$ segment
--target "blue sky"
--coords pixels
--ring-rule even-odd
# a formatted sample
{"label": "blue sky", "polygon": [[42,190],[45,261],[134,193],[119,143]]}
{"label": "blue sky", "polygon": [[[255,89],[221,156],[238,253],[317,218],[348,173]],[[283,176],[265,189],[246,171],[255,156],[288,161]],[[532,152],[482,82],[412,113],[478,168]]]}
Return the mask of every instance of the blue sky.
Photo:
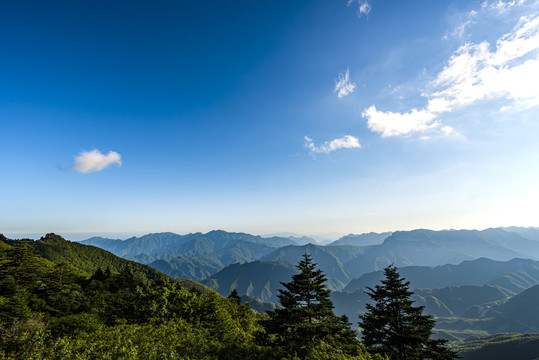
{"label": "blue sky", "polygon": [[535,1],[272,1],[78,2],[3,2],[0,6],[0,136],[0,231],[7,235],[59,233],[76,240],[90,234],[127,235],[166,231],[181,233],[219,229],[257,233],[295,232],[304,234],[353,233],[421,228],[484,228],[494,226],[538,226],[539,202],[539,4]]}

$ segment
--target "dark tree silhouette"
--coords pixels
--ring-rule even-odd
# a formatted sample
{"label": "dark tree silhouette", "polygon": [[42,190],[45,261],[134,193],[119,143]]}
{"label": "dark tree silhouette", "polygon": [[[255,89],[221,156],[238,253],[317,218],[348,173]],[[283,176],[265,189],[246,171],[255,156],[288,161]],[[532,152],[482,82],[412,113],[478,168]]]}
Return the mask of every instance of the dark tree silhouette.
{"label": "dark tree silhouette", "polygon": [[227,298],[239,305],[241,304],[241,297],[237,291],[238,290],[234,288],[231,292]]}
{"label": "dark tree silhouette", "polygon": [[409,282],[401,278],[395,266],[391,265],[384,269],[385,277],[381,285],[376,285],[374,289],[368,287],[366,292],[375,303],[366,305],[367,311],[364,315],[361,315],[359,324],[362,329],[362,340],[369,350],[380,353],[385,353],[392,359],[398,360],[423,359],[451,359],[458,358],[457,354],[444,346],[447,340],[439,340],[431,339],[432,332],[435,322],[432,316],[423,314],[423,306],[413,306],[413,302],[410,298],[413,292],[409,291]]}
{"label": "dark tree silhouette", "polygon": [[314,358],[313,350],[322,346],[327,353],[333,352],[350,355],[359,355],[363,354],[363,349],[355,333],[351,328],[346,316],[338,317],[333,312],[334,307],[330,297],[330,291],[325,287],[326,278],[321,270],[317,268],[310,255],[305,254],[297,266],[299,273],[292,276],[291,282],[281,283],[285,289],[280,289],[278,295],[282,308],[268,312],[269,319],[263,322],[269,342],[281,352],[288,355],[293,354],[301,358]]}

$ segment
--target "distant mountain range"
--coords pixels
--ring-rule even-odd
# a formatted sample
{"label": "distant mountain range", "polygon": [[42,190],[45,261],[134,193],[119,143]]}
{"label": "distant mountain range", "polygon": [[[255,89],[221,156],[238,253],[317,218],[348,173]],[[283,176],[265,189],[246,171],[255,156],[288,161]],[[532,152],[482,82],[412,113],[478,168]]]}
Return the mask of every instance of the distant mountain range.
{"label": "distant mountain range", "polygon": [[289,245],[299,245],[304,239],[273,237],[265,238],[244,233],[233,233],[217,230],[205,234],[197,233],[182,235],[167,233],[148,234],[139,238],[135,237],[125,240],[108,239],[96,237],[81,241],[85,244],[97,246],[123,257],[149,265],[175,278],[181,277],[196,280],[202,280],[231,264],[248,262],[257,260],[270,253],[277,248]]}
{"label": "distant mountain range", "polygon": [[374,287],[383,278],[382,269],[390,264],[395,264],[414,290],[416,303],[425,306],[425,311],[438,317],[437,328],[441,336],[452,339],[461,339],[471,334],[482,336],[508,330],[531,332],[538,324],[531,315],[530,323],[510,321],[510,315],[519,320],[518,307],[510,304],[528,304],[526,299],[539,299],[534,287],[539,285],[539,228],[508,227],[483,230],[451,230],[435,231],[423,229],[382,233],[349,234],[327,245],[315,244],[313,238],[298,236],[275,236],[266,238],[244,233],[231,233],[219,230],[210,232],[181,235],[170,233],[150,234],[125,240],[92,238],[82,242],[103,248],[125,258],[143,263],[175,278],[185,278],[199,281],[226,296],[235,289],[259,309],[268,309],[278,302],[278,289],[296,272],[295,265],[304,253],[309,253],[327,277],[327,285],[331,290],[337,313],[346,314],[353,320],[362,312],[369,297],[362,291],[367,287]]}
{"label": "distant mountain range", "polygon": [[502,229],[489,229],[481,231],[469,230],[456,230],[436,231],[420,229],[411,231],[399,231],[386,238],[382,244],[373,246],[367,251],[360,261],[354,261],[347,264],[348,271],[354,277],[375,270],[379,270],[390,264],[400,267],[416,265],[433,266],[448,264],[457,264],[463,261],[476,259],[482,257],[503,261],[515,258],[529,258],[539,260],[539,241],[524,238],[515,232],[508,232]]}
{"label": "distant mountain range", "polygon": [[[507,261],[497,261],[486,258],[480,258],[472,261],[464,261],[457,265],[448,264],[434,267],[420,266],[412,266],[399,268],[400,274],[409,281],[412,289],[421,288],[437,288],[450,286],[473,285],[481,285],[485,284],[498,285],[516,293],[520,292],[538,283],[539,275],[539,262],[528,259],[514,259]],[[383,271],[381,270],[365,274],[353,280],[344,288],[344,292],[353,292],[365,289],[367,287],[373,287],[383,279]]]}
{"label": "distant mountain range", "polygon": [[294,265],[304,252],[312,252],[314,258],[326,272],[329,287],[334,290],[342,290],[351,280],[371,271],[379,270],[392,263],[399,267],[416,265],[431,266],[447,264],[457,264],[463,261],[485,257],[495,260],[507,260],[517,257],[539,260],[539,230],[532,228],[498,228],[480,231],[470,230],[453,230],[435,231],[423,229],[390,233],[372,233],[356,235],[347,235],[326,246],[309,244],[311,238],[303,237],[273,237],[265,238],[244,233],[231,233],[219,230],[206,233],[196,233],[184,235],[169,233],[150,234],[125,240],[94,238],[82,241],[82,243],[98,246],[117,255],[149,265],[174,277],[183,277],[200,281],[208,278],[229,265],[260,260],[266,261],[285,260]]}
{"label": "distant mountain range", "polygon": [[386,238],[393,234],[389,232],[378,233],[370,232],[371,233],[359,234],[351,234],[344,236],[337,240],[328,244],[329,246],[348,245],[360,246],[377,245],[382,244]]}
{"label": "distant mountain range", "polygon": [[171,255],[185,255],[189,256],[209,253],[222,250],[231,246],[242,240],[248,242],[276,248],[292,244],[299,245],[299,243],[291,238],[281,237],[271,237],[265,238],[244,233],[232,233],[220,230],[215,230],[205,234],[201,233],[192,233],[185,235],[180,235],[172,233],[158,233],[148,234],[141,237],[133,237],[125,240],[111,239],[96,237],[81,241],[82,243],[99,247],[122,257],[128,255],[135,256],[144,254],[159,256],[159,254],[167,253]]}
{"label": "distant mountain range", "polygon": [[[357,324],[357,315],[363,312],[365,304],[370,300],[364,291],[366,287],[375,287],[383,277],[381,269],[365,273],[351,279],[350,264],[368,259],[373,254],[378,255],[380,246],[408,249],[402,244],[415,242],[418,247],[430,248],[431,244],[446,241],[439,247],[470,254],[477,244],[484,243],[487,250],[494,247],[499,255],[501,249],[507,249],[507,254],[522,252],[527,246],[530,257],[538,251],[529,241],[539,242],[536,229],[490,229],[484,232],[450,232],[451,236],[423,230],[392,233],[382,244],[361,246],[335,244],[331,246],[290,244],[291,239],[276,238],[267,243],[261,238],[239,233],[214,232],[181,236],[169,233],[147,235],[122,245],[111,239],[89,239],[113,247],[118,251],[132,250],[146,242],[152,250],[151,254],[141,254],[134,256],[152,258],[153,263],[164,265],[179,262],[189,263],[193,271],[202,273],[194,259],[207,260],[209,268],[212,259],[222,265],[234,259],[243,259],[223,267],[203,281],[207,286],[188,279],[173,279],[191,292],[201,294],[213,293],[212,287],[226,297],[234,288],[241,294],[242,301],[260,312],[275,309],[280,281],[288,281],[296,271],[297,258],[306,252],[311,254],[328,277],[328,285],[342,289],[331,293],[337,315],[347,313],[351,322]],[[515,258],[508,260],[497,260],[482,257],[455,264],[442,264],[435,266],[399,266],[399,273],[409,281],[415,303],[425,307],[424,311],[436,317],[436,336],[453,340],[456,348],[461,349],[465,359],[487,359],[504,354],[505,358],[522,358],[523,354],[537,354],[539,326],[539,261],[533,259]],[[166,277],[153,267],[120,258],[99,248],[65,240],[55,234],[49,234],[37,241],[26,241],[34,250],[39,260],[51,267],[56,264],[59,270],[67,264],[80,274],[90,276],[100,269],[115,273],[130,272],[136,276],[152,282]],[[7,251],[18,241],[7,239],[0,234],[0,253]],[[467,247],[463,245],[465,235],[473,243]],[[167,253],[166,248],[172,250],[169,260],[163,260]]]}
{"label": "distant mountain range", "polygon": [[481,231],[467,230],[453,230],[437,231],[425,230],[401,231],[390,233],[349,234],[335,241],[327,246],[313,245],[308,237],[264,237],[241,233],[231,233],[219,230],[204,233],[195,233],[184,235],[169,233],[150,234],[125,240],[109,239],[95,237],[81,242],[85,244],[95,245],[125,258],[149,265],[173,277],[187,278],[199,281],[206,280],[231,264],[251,262],[259,260],[266,261],[284,260],[294,265],[303,253],[310,252],[328,277],[328,286],[333,290],[343,290],[351,280],[371,271],[379,270],[392,263],[399,267],[416,265],[431,266],[447,264],[457,264],[463,261],[486,257],[495,260],[508,260],[515,257],[539,259],[539,231],[535,228],[513,228],[500,228]]}

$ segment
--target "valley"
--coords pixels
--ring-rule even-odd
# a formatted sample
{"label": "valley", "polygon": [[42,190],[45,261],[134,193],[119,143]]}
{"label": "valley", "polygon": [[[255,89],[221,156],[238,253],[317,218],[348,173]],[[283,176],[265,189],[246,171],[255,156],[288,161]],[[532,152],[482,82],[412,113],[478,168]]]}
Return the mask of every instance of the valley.
{"label": "valley", "polygon": [[503,333],[534,333],[539,331],[539,320],[533,314],[538,311],[539,293],[539,228],[489,228],[483,231],[469,230],[453,230],[435,231],[423,229],[383,233],[351,234],[322,246],[310,237],[276,237],[264,238],[250,234],[219,231],[182,235],[168,233],[148,235],[123,241],[110,239],[92,238],[81,242],[101,247],[123,257],[146,264],[174,278],[185,278],[198,281],[226,296],[235,289],[260,312],[278,305],[278,288],[297,271],[294,266],[304,253],[310,254],[326,276],[336,314],[348,316],[354,322],[363,311],[369,300],[364,291],[368,287],[374,287],[383,277],[382,269],[393,263],[410,283],[415,303],[425,307],[425,313],[435,315],[437,336],[459,343],[471,337],[483,337]]}

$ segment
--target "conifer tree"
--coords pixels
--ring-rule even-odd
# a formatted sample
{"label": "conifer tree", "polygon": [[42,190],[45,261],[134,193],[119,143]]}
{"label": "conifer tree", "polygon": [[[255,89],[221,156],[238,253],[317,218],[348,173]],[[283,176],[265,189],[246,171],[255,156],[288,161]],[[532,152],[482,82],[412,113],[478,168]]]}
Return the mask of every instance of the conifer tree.
{"label": "conifer tree", "polygon": [[297,266],[299,273],[292,276],[292,280],[287,283],[281,283],[284,287],[278,296],[283,308],[268,312],[269,319],[263,322],[271,346],[278,349],[284,354],[297,356],[304,359],[313,357],[313,349],[323,347],[325,352],[332,352],[356,356],[362,354],[363,349],[355,333],[351,328],[346,317],[337,317],[333,311],[334,306],[330,298],[330,291],[325,287],[326,278],[322,271],[317,268],[310,255],[305,254]]}
{"label": "conifer tree", "polygon": [[424,306],[413,306],[413,302],[410,298],[413,292],[409,291],[409,282],[401,278],[395,266],[391,265],[384,269],[385,278],[380,285],[376,285],[374,289],[368,287],[366,292],[375,303],[366,305],[367,311],[364,315],[360,315],[360,320],[359,324],[362,329],[362,340],[370,351],[387,354],[391,359],[399,360],[422,359],[451,359],[458,358],[457,354],[444,346],[447,340],[440,340],[430,339],[435,322],[432,316],[422,314]]}
{"label": "conifer tree", "polygon": [[237,290],[235,287],[231,292],[227,298],[239,305],[241,304],[241,297],[237,291]]}

